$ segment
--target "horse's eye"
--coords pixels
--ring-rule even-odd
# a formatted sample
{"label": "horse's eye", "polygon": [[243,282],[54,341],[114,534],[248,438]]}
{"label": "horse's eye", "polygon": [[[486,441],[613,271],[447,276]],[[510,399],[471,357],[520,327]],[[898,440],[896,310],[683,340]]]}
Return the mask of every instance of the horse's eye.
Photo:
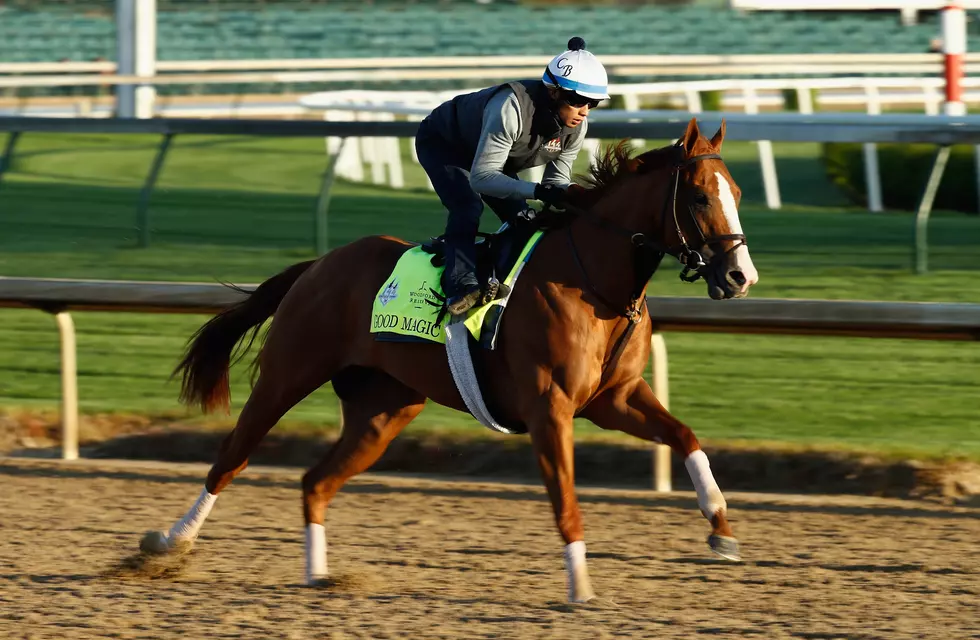
{"label": "horse's eye", "polygon": [[697,192],[694,198],[695,204],[702,207],[708,205],[709,200],[707,195],[703,192]]}

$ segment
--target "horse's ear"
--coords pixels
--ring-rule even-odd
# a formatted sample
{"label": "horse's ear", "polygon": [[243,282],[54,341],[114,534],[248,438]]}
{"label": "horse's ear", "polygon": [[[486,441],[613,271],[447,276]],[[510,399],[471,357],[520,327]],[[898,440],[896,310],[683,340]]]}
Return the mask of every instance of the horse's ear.
{"label": "horse's ear", "polygon": [[723,118],[718,132],[714,135],[710,141],[711,145],[715,148],[716,151],[720,151],[722,146],[726,130],[726,123]]}
{"label": "horse's ear", "polygon": [[698,126],[696,117],[692,117],[683,136],[681,144],[689,154],[693,152],[694,147],[700,136],[700,132]]}

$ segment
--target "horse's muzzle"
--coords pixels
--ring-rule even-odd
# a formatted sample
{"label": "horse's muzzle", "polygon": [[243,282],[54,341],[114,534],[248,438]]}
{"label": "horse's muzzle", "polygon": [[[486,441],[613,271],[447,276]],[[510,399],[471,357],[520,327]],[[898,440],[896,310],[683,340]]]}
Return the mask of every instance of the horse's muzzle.
{"label": "horse's muzzle", "polygon": [[728,260],[724,260],[714,268],[710,269],[705,279],[708,289],[708,293],[711,298],[716,300],[746,297],[748,290],[755,281],[737,265],[731,265]]}

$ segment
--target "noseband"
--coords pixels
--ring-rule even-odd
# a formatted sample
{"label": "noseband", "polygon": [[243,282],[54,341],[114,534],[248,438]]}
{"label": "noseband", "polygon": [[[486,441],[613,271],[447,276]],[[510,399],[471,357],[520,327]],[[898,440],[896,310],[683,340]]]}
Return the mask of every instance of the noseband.
{"label": "noseband", "polygon": [[[694,282],[705,276],[709,265],[703,258],[702,252],[691,247],[680,226],[677,211],[677,198],[681,170],[699,161],[722,158],[717,152],[676,159],[670,166],[671,184],[666,194],[662,212],[662,230],[666,232],[669,218],[673,220],[679,244],[674,246],[658,243],[643,233],[629,230],[587,210],[572,206],[566,206],[567,210],[588,220],[597,226],[602,227],[629,238],[634,248],[635,281],[629,304],[625,312],[621,311],[598,292],[591,282],[579,257],[569,225],[568,236],[574,258],[580,269],[591,292],[605,305],[635,323],[639,321],[641,313],[638,301],[646,284],[657,268],[665,254],[672,255],[685,265],[679,277],[686,282]],[[700,236],[702,249],[724,241],[735,241],[734,245],[723,254],[717,252],[711,261],[746,244],[745,234],[726,234],[707,237],[704,233],[695,213],[694,207],[689,205],[688,212]],[[683,146],[675,145],[679,153],[683,153]],[[666,216],[669,209],[671,217]]]}

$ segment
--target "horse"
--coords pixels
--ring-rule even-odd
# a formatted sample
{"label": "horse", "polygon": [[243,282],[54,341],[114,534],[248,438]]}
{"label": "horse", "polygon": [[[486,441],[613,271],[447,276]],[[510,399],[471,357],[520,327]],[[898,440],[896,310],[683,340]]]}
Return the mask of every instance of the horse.
{"label": "horse", "polygon": [[[737,214],[741,193],[720,155],[726,124],[709,140],[701,134],[694,117],[677,143],[634,156],[625,141],[606,150],[570,196],[563,224],[545,232],[511,293],[497,348],[480,352],[486,374],[483,389],[503,421],[523,425],[531,441],[564,546],[567,593],[570,602],[583,602],[595,597],[586,564],[583,521],[574,485],[573,418],[584,417],[603,429],[623,431],[643,440],[666,444],[683,458],[696,490],[699,509],[710,524],[709,548],[724,559],[740,561],[738,542],[726,517],[727,505],[694,432],[662,406],[643,377],[650,341],[630,336],[652,334],[652,324],[645,307],[647,283],[665,254],[684,263],[684,280],[704,279],[711,299],[740,298],[758,279]],[[262,283],[245,298],[207,321],[191,338],[175,374],[182,376],[181,400],[206,412],[230,406],[228,370],[240,341],[251,333],[246,351],[262,325],[272,317],[264,342],[253,364],[253,387],[233,430],[222,441],[199,498],[169,531],[149,531],[140,542],[144,553],[166,553],[193,543],[220,493],[247,467],[248,459],[264,436],[293,405],[330,380],[342,405],[342,430],[324,457],[302,475],[302,503],[305,526],[305,582],[321,585],[327,576],[326,508],[347,480],[375,464],[391,441],[422,411],[427,400],[465,412],[442,345],[378,341],[369,332],[373,299],[402,254],[414,244],[389,236],[368,236],[337,248],[319,258],[293,265]]]}

